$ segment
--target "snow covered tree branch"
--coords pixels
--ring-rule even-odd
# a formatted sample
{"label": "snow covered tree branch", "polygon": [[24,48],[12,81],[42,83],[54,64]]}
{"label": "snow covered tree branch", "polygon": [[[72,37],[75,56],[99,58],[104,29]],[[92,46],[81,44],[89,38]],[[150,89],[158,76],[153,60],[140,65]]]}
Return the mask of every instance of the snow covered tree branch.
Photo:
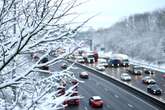
{"label": "snow covered tree branch", "polygon": [[[71,97],[74,92],[76,92],[75,89],[78,85],[71,85],[72,80],[76,80],[78,81],[74,75],[74,73],[69,71],[75,65],[71,65],[67,69],[62,71],[58,71],[54,69],[54,65],[58,64],[62,59],[71,54],[75,51],[82,46],[81,43],[75,43],[74,39],[73,39],[78,29],[82,27],[89,19],[80,24],[73,28],[70,27],[70,19],[67,20],[67,18],[72,17],[74,12],[74,8],[79,6],[82,4],[76,0],[2,0],[0,3],[0,55],[0,98],[1,102],[0,107],[1,110],[29,110],[33,109],[40,110],[48,110],[42,107],[50,107],[47,109],[53,110],[65,107],[66,105],[62,103],[67,99],[82,98],[78,96]],[[66,88],[65,94],[59,95],[60,90],[58,90],[59,85],[64,87],[64,83],[68,84],[69,88]],[[55,56],[50,56],[51,51],[55,53]],[[37,54],[39,58],[37,59],[34,58],[34,54]],[[42,62],[45,57],[49,61]],[[43,67],[49,68],[44,70]],[[64,53],[59,51],[64,50]]]}

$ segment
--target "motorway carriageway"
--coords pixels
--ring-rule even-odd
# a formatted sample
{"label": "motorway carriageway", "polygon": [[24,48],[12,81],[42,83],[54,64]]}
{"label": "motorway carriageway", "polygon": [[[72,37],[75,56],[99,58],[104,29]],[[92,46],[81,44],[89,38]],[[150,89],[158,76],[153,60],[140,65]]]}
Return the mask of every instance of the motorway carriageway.
{"label": "motorway carriageway", "polygon": [[93,108],[89,106],[89,101],[88,101],[91,96],[95,96],[96,95],[101,96],[104,102],[104,104],[103,108],[98,108],[97,110],[155,110],[159,110],[159,109],[141,99],[125,90],[106,80],[102,78],[101,78],[93,73],[89,72],[89,79],[84,79],[84,80],[79,78],[79,73],[87,70],[77,67],[77,69],[72,70],[76,75],[79,79],[84,81],[84,83],[80,83],[79,86],[79,94],[85,97],[82,99],[80,99],[80,105],[78,106],[71,106],[66,108],[65,110],[96,110],[96,109]]}

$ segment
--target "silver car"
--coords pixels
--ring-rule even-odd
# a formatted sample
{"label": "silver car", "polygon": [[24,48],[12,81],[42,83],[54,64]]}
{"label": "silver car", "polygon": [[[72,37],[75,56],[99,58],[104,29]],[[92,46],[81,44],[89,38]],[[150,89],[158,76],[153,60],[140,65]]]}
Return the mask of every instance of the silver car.
{"label": "silver car", "polygon": [[126,81],[130,81],[131,80],[131,76],[130,75],[126,73],[122,73],[120,77],[122,79],[120,80]]}

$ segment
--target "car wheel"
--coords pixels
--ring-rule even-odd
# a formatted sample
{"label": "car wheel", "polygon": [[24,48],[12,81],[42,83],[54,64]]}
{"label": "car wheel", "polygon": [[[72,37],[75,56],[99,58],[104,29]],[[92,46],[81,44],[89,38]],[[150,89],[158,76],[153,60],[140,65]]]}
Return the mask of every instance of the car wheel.
{"label": "car wheel", "polygon": [[91,101],[89,99],[89,105],[91,105]]}

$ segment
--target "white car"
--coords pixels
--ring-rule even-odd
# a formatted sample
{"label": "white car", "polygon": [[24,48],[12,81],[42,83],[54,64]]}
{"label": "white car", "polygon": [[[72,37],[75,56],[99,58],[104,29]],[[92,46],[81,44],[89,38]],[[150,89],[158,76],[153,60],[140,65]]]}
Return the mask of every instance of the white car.
{"label": "white car", "polygon": [[85,72],[81,72],[79,76],[81,78],[88,79],[89,74],[87,73],[89,72],[83,71]]}
{"label": "white car", "polygon": [[98,63],[99,65],[103,65],[104,67],[108,67],[108,64],[106,59],[98,59]]}
{"label": "white car", "polygon": [[131,76],[130,75],[126,73],[122,73],[120,77],[122,79],[120,80],[126,81],[130,81],[131,80]]}
{"label": "white car", "polygon": [[85,63],[85,61],[83,57],[81,56],[80,56],[76,58],[77,62],[80,63]]}
{"label": "white car", "polygon": [[100,71],[104,71],[105,69],[106,68],[102,65],[98,65],[97,64],[96,69]]}

